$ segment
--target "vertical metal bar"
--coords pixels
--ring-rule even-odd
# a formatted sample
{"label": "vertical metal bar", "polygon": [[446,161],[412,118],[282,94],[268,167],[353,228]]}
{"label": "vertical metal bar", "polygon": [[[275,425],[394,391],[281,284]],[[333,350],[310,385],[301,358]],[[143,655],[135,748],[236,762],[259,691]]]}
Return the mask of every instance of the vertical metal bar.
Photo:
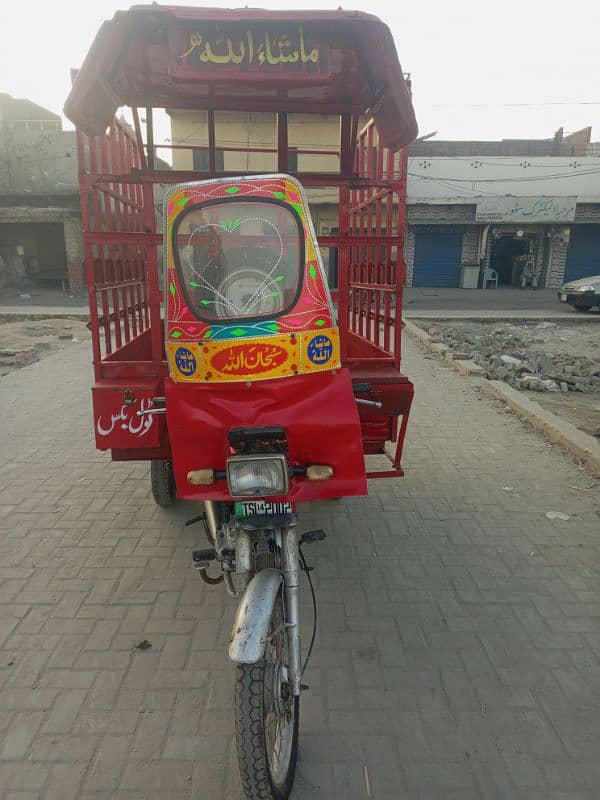
{"label": "vertical metal bar", "polygon": [[[95,261],[93,257],[93,248],[86,240],[85,247],[85,268],[88,291],[90,315],[90,324],[92,336],[93,359],[95,379],[98,380],[101,376],[101,354],[97,298],[95,275]],[[84,234],[84,242],[86,238]]]}
{"label": "vertical metal bar", "polygon": [[390,332],[391,310],[390,292],[386,291],[384,298],[384,315],[385,313],[384,326],[383,347],[387,354],[390,352]]}
{"label": "vertical metal bar", "polygon": [[354,151],[352,135],[352,114],[346,113],[341,115],[340,134],[340,171],[343,176],[348,176],[352,173],[354,158]]}
{"label": "vertical metal bar", "polygon": [[[83,238],[84,242],[84,271],[88,294],[92,339],[94,374],[97,381],[101,375],[101,352],[99,338],[97,302],[95,283],[93,249],[89,241],[89,237],[91,224],[90,219],[90,199],[89,178],[90,166],[89,162],[90,138],[85,135],[78,129],[76,133],[76,141],[78,162],[79,184]],[[88,146],[86,155],[86,141]]]}
{"label": "vertical metal bar", "polygon": [[133,117],[135,133],[136,134],[137,148],[140,160],[140,165],[143,170],[147,169],[147,163],[140,123],[138,108],[132,105],[131,109]]}
{"label": "vertical metal bar", "polygon": [[[163,328],[161,324],[161,312],[160,308],[161,298],[161,293],[158,281],[158,269],[157,248],[155,244],[149,244],[147,250],[146,268],[149,287],[150,306],[151,351],[153,360],[157,365],[162,362],[163,352]],[[145,231],[149,233],[155,233],[155,223],[153,189],[153,182],[143,181],[143,210]]]}
{"label": "vertical metal bar", "polygon": [[97,164],[97,155],[98,137],[88,137],[88,146],[90,165],[90,169],[89,182],[88,186],[91,192],[93,217],[93,225],[89,229],[93,228],[95,232],[100,232],[103,228],[102,216],[99,195],[99,190],[95,182],[98,171]]}
{"label": "vertical metal bar", "polygon": [[210,535],[213,541],[215,543],[218,529],[218,519],[215,501],[209,500],[204,500],[204,508],[206,515],[206,519]]}
{"label": "vertical metal bar", "polygon": [[151,106],[146,106],[146,128],[147,150],[147,163],[149,168],[153,170],[155,165],[154,148],[154,139],[153,116],[153,110]]}
{"label": "vertical metal bar", "polygon": [[277,117],[278,151],[278,171],[281,173],[289,173],[288,145],[288,121],[286,112],[278,112]]}
{"label": "vertical metal bar", "polygon": [[[350,246],[345,244],[338,248],[338,324],[340,332],[340,343],[342,364],[348,355],[349,306],[350,294],[349,284],[350,280],[349,272],[350,268]],[[338,231],[340,236],[348,236],[350,228],[350,190],[347,183],[339,187],[339,208]]]}
{"label": "vertical metal bar", "polygon": [[115,343],[117,349],[121,347],[123,343],[122,339],[121,324],[121,311],[119,299],[119,291],[117,287],[114,287],[111,291],[114,317]]}
{"label": "vertical metal bar", "polygon": [[127,287],[121,287],[120,291],[123,314],[122,314],[124,333],[124,338],[127,343],[132,339],[129,319],[129,302],[128,298]]}
{"label": "vertical metal bar", "polygon": [[297,532],[294,526],[282,529],[282,563],[284,578],[285,608],[286,614],[286,628],[288,635],[288,641],[290,661],[290,676],[293,692],[297,697],[300,693],[301,671],[300,635],[299,630],[300,619],[299,610],[299,556]]}
{"label": "vertical metal bar", "polygon": [[397,440],[395,457],[393,462],[396,469],[400,468],[402,453],[406,434],[410,411],[412,405],[413,395],[411,391],[407,405],[407,406],[402,415],[402,420]]}
{"label": "vertical metal bar", "polygon": [[[112,353],[111,328],[109,302],[108,304],[107,290],[103,289],[100,289],[104,331],[105,345],[105,355],[107,356]],[[103,262],[104,268],[106,265],[105,259]]]}
{"label": "vertical metal bar", "polygon": [[236,565],[236,571],[239,581],[239,587],[241,591],[245,590],[252,576],[252,543],[249,533],[244,531],[238,531],[236,541],[235,555]]}
{"label": "vertical metal bar", "polygon": [[209,155],[209,171],[212,177],[216,175],[216,155],[215,116],[214,108],[208,109],[208,133]]}

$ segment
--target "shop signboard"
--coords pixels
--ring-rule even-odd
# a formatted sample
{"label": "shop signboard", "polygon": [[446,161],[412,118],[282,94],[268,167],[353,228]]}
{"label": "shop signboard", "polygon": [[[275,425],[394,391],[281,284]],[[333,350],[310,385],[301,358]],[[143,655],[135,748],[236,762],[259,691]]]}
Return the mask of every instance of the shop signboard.
{"label": "shop signboard", "polygon": [[477,201],[476,214],[476,221],[490,223],[545,223],[574,222],[577,200],[576,196],[554,197],[547,196],[527,197],[501,196],[495,197],[483,198]]}

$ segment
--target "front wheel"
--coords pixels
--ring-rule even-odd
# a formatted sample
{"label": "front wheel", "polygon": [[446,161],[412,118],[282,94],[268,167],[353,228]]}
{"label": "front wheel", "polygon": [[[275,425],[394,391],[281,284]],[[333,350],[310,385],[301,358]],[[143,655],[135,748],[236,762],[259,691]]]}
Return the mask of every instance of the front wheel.
{"label": "front wheel", "polygon": [[575,304],[574,307],[577,311],[584,312],[591,310],[592,306],[590,305]]}
{"label": "front wheel", "polygon": [[291,686],[288,680],[288,667],[289,663],[286,627],[284,623],[283,601],[281,593],[277,598],[271,619],[268,640],[263,658],[259,663],[238,665],[236,669],[235,700],[235,718],[237,753],[242,785],[247,800],[288,800],[292,789],[298,752],[299,698],[293,695]]}

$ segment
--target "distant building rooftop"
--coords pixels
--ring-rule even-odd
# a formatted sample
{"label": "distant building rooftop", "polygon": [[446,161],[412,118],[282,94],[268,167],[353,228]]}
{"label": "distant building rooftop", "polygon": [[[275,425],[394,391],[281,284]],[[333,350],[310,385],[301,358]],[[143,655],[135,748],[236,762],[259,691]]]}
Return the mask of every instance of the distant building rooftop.
{"label": "distant building rooftop", "polygon": [[30,100],[21,98],[15,98],[7,93],[0,93],[0,118],[3,122],[30,121],[51,121],[57,123],[62,128],[61,117],[37,104]]}
{"label": "distant building rooftop", "polygon": [[556,131],[553,138],[547,139],[505,139],[497,141],[472,141],[432,140],[417,141],[410,145],[409,151],[410,155],[427,157],[444,156],[474,157],[481,156],[582,156],[595,154],[598,150],[591,142],[591,127],[587,127],[565,136],[563,127]]}

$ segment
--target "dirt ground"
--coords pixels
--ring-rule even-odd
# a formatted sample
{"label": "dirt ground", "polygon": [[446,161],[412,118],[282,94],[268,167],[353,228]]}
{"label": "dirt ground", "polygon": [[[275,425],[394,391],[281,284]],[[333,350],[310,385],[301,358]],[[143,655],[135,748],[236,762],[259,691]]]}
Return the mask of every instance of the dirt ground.
{"label": "dirt ground", "polygon": [[[469,320],[450,322],[421,320],[417,323],[437,339],[450,345],[454,350],[464,351],[489,370],[488,378],[502,379],[513,385],[521,380],[510,367],[497,361],[489,366],[494,357],[489,354],[506,355],[520,359],[542,378],[552,378],[559,386],[564,379],[568,384],[562,383],[563,391],[545,391],[527,392],[529,396],[545,408],[591,435],[600,436],[600,325],[597,321],[583,322],[543,322],[539,320],[503,322],[496,321],[484,322]],[[526,390],[524,386],[516,385],[521,390]]]}
{"label": "dirt ground", "polygon": [[567,394],[547,393],[536,395],[535,400],[544,408],[571,423],[586,433],[600,437],[600,393],[578,394],[571,393]]}
{"label": "dirt ground", "polygon": [[85,341],[90,335],[83,321],[67,318],[51,318],[36,320],[26,320],[0,323],[0,377],[36,362],[53,352],[68,347],[71,343]]}

